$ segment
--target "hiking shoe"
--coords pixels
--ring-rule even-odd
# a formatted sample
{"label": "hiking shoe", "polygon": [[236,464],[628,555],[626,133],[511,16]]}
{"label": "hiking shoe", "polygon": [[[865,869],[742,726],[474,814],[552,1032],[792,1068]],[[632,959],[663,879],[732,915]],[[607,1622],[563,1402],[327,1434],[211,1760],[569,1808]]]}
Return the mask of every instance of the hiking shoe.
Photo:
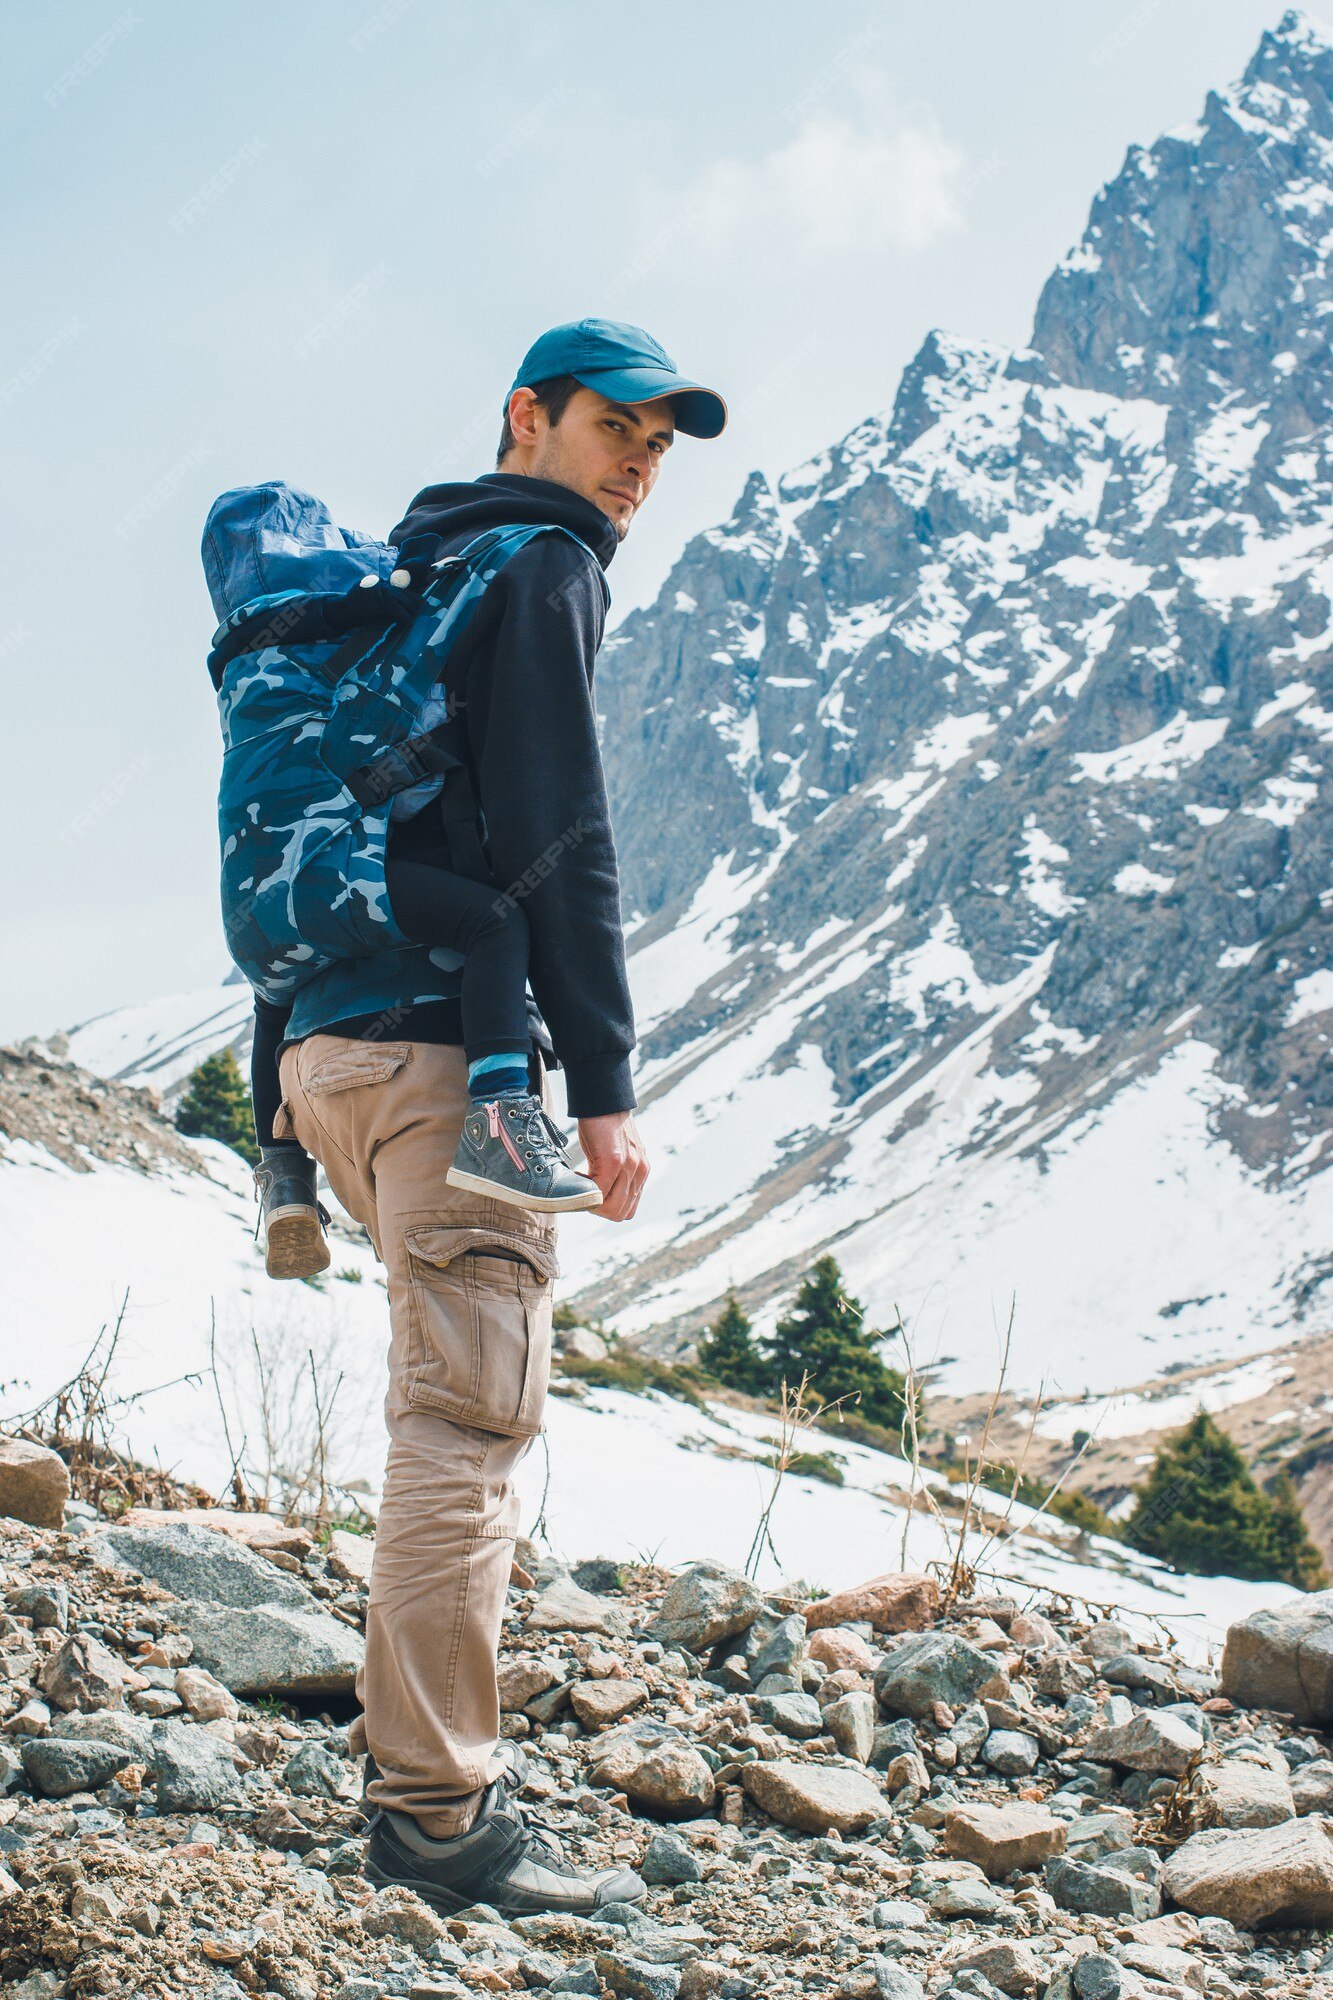
{"label": "hiking shoe", "polygon": [[306,1279],[328,1268],[332,1258],[324,1232],[330,1216],[316,1197],[316,1163],[311,1157],[295,1147],[261,1148],[261,1162],[253,1174],[261,1212],[256,1231],[264,1229],[266,1274],[275,1279]]}
{"label": "hiking shoe", "polygon": [[534,1094],[515,1092],[471,1104],[466,1114],[454,1161],[446,1176],[447,1182],[520,1208],[543,1211],[566,1211],[599,1206],[603,1197],[596,1183],[576,1170],[559,1130]]}
{"label": "hiking shoe", "polygon": [[437,1911],[453,1913],[481,1902],[509,1915],[554,1912],[588,1914],[611,1903],[635,1903],[646,1894],[646,1885],[634,1871],[622,1867],[588,1873],[575,1869],[550,1831],[537,1825],[497,1781],[487,1790],[471,1830],[446,1841],[426,1837],[411,1816],[392,1811],[379,1813],[372,1824],[363,1874],[374,1886],[409,1888]]}
{"label": "hiking shoe", "polygon": [[[505,1761],[505,1767],[497,1781],[504,1791],[511,1795],[517,1794],[527,1781],[531,1770],[530,1761],[519,1743],[512,1739],[501,1739],[498,1745],[499,1753]],[[364,1756],[363,1784],[359,1812],[363,1824],[368,1825],[380,1809],[368,1799],[368,1789],[371,1782],[380,1775],[378,1766],[372,1754],[368,1750]]]}

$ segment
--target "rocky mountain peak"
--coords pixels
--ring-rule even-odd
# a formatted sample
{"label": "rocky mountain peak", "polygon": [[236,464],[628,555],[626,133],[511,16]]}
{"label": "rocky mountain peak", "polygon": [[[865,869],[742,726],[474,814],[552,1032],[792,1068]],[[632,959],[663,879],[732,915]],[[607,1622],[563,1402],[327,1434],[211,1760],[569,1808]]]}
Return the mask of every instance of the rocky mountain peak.
{"label": "rocky mountain peak", "polygon": [[1333,198],[1333,41],[1327,31],[1293,9],[1264,37],[1239,83],[1208,94],[1200,119],[1168,131],[1151,146],[1131,145],[1121,171],[1095,198],[1085,234],[1053,271],[1037,303],[1032,340],[1059,378],[1074,385],[1199,408],[1231,390],[1261,404],[1289,377],[1300,376],[1307,410],[1327,412],[1331,382],[1323,317],[1329,298],[1328,252]]}

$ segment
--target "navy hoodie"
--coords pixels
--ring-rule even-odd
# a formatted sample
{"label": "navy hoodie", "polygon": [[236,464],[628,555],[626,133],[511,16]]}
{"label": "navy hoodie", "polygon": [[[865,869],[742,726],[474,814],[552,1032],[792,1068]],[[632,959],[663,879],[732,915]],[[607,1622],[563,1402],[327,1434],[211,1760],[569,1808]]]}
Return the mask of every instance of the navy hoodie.
{"label": "navy hoodie", "polygon": [[[566,1078],[569,1115],[582,1118],[635,1108],[629,1056],[636,1040],[625,964],[617,865],[596,728],[592,675],[606,616],[602,581],[589,558],[565,536],[540,536],[509,560],[491,585],[454,659],[463,678],[470,749],[495,882],[525,881],[524,909],[531,937],[529,985]],[[388,539],[400,547],[419,534],[440,537],[445,555],[492,526],[550,522],[574,531],[604,571],[618,545],[614,526],[602,512],[569,488],[519,475],[492,473],[471,482],[432,486],[418,494]],[[392,852],[449,867],[438,807],[432,805],[392,831]],[[461,1013],[457,1001],[437,1001],[410,1011],[400,1026],[404,1039],[462,1044]],[[370,1017],[337,1023],[340,1035],[381,1034],[383,1023]],[[560,855],[554,867],[533,866],[553,848]]]}

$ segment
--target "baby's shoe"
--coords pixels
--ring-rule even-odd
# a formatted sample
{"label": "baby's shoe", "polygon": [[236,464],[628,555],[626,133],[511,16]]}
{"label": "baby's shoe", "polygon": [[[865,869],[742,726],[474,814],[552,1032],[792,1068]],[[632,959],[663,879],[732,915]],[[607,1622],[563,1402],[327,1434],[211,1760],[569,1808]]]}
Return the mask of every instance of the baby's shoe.
{"label": "baby's shoe", "polygon": [[277,1280],[310,1278],[329,1267],[331,1255],[324,1231],[329,1215],[316,1197],[317,1164],[307,1153],[295,1147],[263,1147],[254,1178],[260,1201],[259,1227],[264,1231],[266,1273]]}
{"label": "baby's shoe", "polygon": [[465,1116],[456,1155],[445,1179],[451,1184],[521,1208],[543,1211],[565,1211],[599,1206],[603,1197],[596,1183],[576,1170],[561,1134],[534,1094],[515,1092],[472,1103]]}

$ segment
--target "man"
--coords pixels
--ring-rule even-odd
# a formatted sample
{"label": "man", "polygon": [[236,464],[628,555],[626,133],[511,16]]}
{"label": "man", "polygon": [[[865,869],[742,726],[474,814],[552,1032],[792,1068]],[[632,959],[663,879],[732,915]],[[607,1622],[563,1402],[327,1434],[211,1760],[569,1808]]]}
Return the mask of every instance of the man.
{"label": "man", "polygon": [[[347,1011],[283,1050],[277,1136],[298,1139],[320,1162],[339,1201],[366,1226],[387,1272],[391,1321],[388,1468],[378,1527],[354,1748],[368,1747],[369,1878],[411,1887],[437,1907],[583,1911],[644,1893],[633,1870],[580,1874],[516,1804],[522,1761],[498,1736],[497,1650],[518,1516],[512,1471],[541,1425],[550,1350],[556,1219],[446,1184],[468,1100],[455,972],[444,953],[438,1000],[415,1001],[393,1017]],[[629,1057],[636,1038],[625,971],[616,861],[596,733],[591,680],[606,608],[602,573],[653,487],[676,432],[713,438],[727,421],[721,398],[682,377],[663,348],[636,327],[590,319],[550,330],[528,351],[506,400],[497,471],[470,483],[426,489],[391,536],[397,547],[433,535],[448,555],[490,525],[547,522],[573,532],[536,536],[496,577],[464,642],[467,731],[494,885],[525,900],[531,989],[566,1077],[568,1105],[607,1220],[632,1218],[649,1168],[635,1122]],[[449,866],[438,811],[404,821],[397,849]],[[549,1103],[550,1086],[535,1049],[536,1087]]]}

